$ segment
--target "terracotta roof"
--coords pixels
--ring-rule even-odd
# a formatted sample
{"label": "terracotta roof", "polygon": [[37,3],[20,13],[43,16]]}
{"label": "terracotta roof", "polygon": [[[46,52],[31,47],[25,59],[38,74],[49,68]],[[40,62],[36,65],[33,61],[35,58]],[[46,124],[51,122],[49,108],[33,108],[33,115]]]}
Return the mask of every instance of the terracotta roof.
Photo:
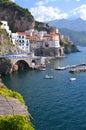
{"label": "terracotta roof", "polygon": [[18,34],[25,34],[25,32],[15,32]]}
{"label": "terracotta roof", "polygon": [[57,36],[60,34],[58,33],[56,34],[45,34],[44,37],[46,37]]}
{"label": "terracotta roof", "polygon": [[27,35],[27,38],[30,40],[36,41],[40,41],[40,38],[38,36],[34,35],[33,36]]}

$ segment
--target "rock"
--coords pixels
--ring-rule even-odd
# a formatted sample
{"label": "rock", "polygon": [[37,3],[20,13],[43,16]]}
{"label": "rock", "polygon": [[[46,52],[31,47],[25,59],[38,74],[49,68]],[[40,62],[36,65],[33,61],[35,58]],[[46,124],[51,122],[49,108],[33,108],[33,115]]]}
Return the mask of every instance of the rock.
{"label": "rock", "polygon": [[65,56],[63,49],[64,48],[43,48],[39,49],[36,49],[35,51],[35,55],[40,56],[46,56],[49,57],[47,56],[54,57],[59,57],[57,56],[61,57],[59,56]]}
{"label": "rock", "polygon": [[8,21],[8,24],[10,28],[11,31],[12,29],[12,32],[23,31],[31,29],[33,29],[35,24],[34,19],[30,12],[29,13],[28,9],[25,9],[21,7],[15,3],[13,1],[13,3],[9,1],[8,2],[2,1],[4,2],[0,2],[0,20],[3,20]]}
{"label": "rock", "polygon": [[10,61],[5,59],[6,58],[0,58],[0,74],[3,75],[3,74],[7,75],[11,73],[11,65]]}
{"label": "rock", "polygon": [[64,45],[64,50],[65,54],[74,53],[75,52],[79,52],[79,51],[76,46],[75,44],[71,44],[73,45],[65,46]]}

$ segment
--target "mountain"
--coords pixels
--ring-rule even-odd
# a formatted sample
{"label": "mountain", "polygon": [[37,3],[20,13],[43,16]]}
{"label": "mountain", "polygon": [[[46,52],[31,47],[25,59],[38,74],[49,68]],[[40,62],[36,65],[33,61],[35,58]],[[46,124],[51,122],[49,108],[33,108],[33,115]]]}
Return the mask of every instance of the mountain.
{"label": "mountain", "polygon": [[0,0],[0,20],[4,20],[8,21],[8,24],[10,28],[11,31],[12,29],[12,32],[21,31],[23,31],[34,28],[35,24],[34,18],[31,14],[28,9],[23,8],[16,4],[16,3],[9,0]]}
{"label": "mountain", "polygon": [[86,21],[81,19],[82,18],[78,18],[73,20],[66,19],[56,20],[48,22],[49,25],[58,27],[59,28],[65,28],[76,31],[86,31]]}
{"label": "mountain", "polygon": [[65,36],[69,36],[70,40],[73,41],[76,45],[85,46],[86,46],[86,31],[75,31],[64,28],[59,28],[59,32]]}
{"label": "mountain", "polygon": [[76,19],[71,20],[67,19],[65,19],[50,21],[48,24],[51,26],[55,26],[59,28],[59,32],[64,35],[67,36],[69,36],[70,40],[74,42],[76,45],[85,46],[86,46],[86,21],[81,19],[82,18],[78,18]]}

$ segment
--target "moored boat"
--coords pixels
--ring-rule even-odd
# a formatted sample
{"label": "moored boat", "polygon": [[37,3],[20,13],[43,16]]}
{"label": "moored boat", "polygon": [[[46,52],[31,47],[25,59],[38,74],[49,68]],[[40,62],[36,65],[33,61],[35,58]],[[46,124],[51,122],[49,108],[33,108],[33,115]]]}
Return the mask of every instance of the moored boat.
{"label": "moored boat", "polygon": [[68,67],[61,67],[59,66],[54,69],[56,70],[63,70],[67,68]]}
{"label": "moored boat", "polygon": [[71,81],[73,81],[77,79],[75,77],[71,77],[70,80]]}
{"label": "moored boat", "polygon": [[45,75],[45,77],[43,78],[48,79],[53,79],[53,76],[51,75]]}

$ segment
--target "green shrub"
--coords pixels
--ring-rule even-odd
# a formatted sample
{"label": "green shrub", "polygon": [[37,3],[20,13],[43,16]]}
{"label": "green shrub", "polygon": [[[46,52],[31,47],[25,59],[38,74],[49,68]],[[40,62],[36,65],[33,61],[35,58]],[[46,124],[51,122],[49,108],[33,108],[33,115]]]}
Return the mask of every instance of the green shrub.
{"label": "green shrub", "polygon": [[8,98],[13,97],[17,99],[24,104],[25,104],[24,100],[20,93],[13,91],[10,90],[5,88],[1,88],[0,91],[0,95],[5,97]]}
{"label": "green shrub", "polygon": [[25,116],[23,115],[17,115],[13,116],[9,116],[3,117],[5,116],[0,116],[0,130],[35,130],[34,127],[30,121],[31,120],[27,120],[29,119]]}

